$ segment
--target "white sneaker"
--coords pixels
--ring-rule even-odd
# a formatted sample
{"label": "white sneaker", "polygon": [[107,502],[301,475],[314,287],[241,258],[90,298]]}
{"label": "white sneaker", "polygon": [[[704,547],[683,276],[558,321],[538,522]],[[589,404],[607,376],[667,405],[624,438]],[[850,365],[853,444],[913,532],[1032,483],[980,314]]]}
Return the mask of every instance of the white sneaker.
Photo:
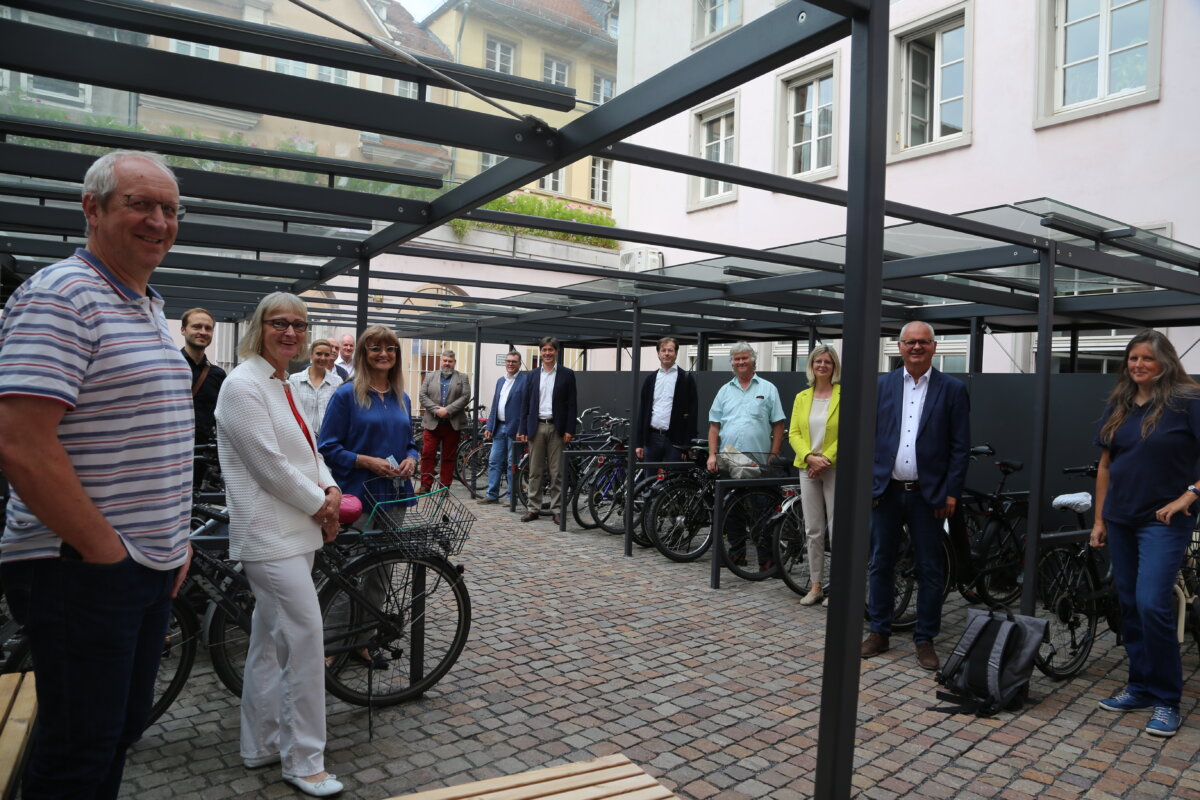
{"label": "white sneaker", "polygon": [[822,600],[823,594],[820,584],[813,584],[813,585],[809,593],[799,602],[804,606],[811,606],[816,604]]}

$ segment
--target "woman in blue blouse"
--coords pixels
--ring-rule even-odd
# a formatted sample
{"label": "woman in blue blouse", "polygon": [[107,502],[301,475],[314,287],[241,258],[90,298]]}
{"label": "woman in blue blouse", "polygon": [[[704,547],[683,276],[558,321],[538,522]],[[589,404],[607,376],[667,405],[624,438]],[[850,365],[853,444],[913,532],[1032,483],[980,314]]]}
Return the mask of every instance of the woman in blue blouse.
{"label": "woman in blue blouse", "polygon": [[[409,396],[403,390],[399,345],[396,335],[386,327],[377,325],[365,329],[354,350],[354,377],[336,390],[327,407],[320,435],[319,448],[334,478],[344,493],[362,497],[364,483],[373,477],[398,477],[408,479],[416,469],[419,450],[412,436],[411,407]],[[402,492],[412,496],[411,481],[405,479]],[[390,455],[397,464],[388,461]]]}
{"label": "woman in blue blouse", "polygon": [[1175,735],[1181,722],[1182,667],[1172,605],[1174,580],[1193,529],[1192,506],[1200,494],[1200,386],[1185,371],[1171,342],[1159,332],[1146,330],[1133,337],[1125,349],[1125,368],[1111,393],[1096,442],[1102,448],[1096,487],[1096,517],[1091,537],[1093,547],[1108,546],[1121,610],[1121,629],[1130,664],[1127,688],[1115,696],[1100,701],[1100,707],[1113,713],[1153,708],[1146,732],[1163,738]]}

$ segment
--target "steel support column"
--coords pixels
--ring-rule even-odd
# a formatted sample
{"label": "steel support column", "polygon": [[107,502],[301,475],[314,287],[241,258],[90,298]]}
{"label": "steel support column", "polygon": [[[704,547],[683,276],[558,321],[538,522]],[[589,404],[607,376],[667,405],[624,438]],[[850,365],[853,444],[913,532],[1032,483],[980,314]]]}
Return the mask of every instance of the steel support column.
{"label": "steel support column", "polygon": [[1078,372],[1079,340],[1079,330],[1073,327],[1070,332],[1070,347],[1067,372],[1074,373]]}
{"label": "steel support column", "polygon": [[1037,555],[1045,502],[1046,448],[1048,433],[1053,332],[1054,300],[1054,278],[1057,244],[1053,243],[1041,254],[1039,294],[1038,332],[1036,354],[1036,375],[1033,403],[1034,414],[1032,428],[1033,439],[1030,461],[1030,487],[1023,586],[1020,606],[1022,614],[1033,615],[1036,597]]}
{"label": "steel support column", "polygon": [[[475,400],[473,405],[477,408],[471,415],[471,422],[473,426],[478,415],[478,407],[483,396],[480,391],[481,363],[482,327],[477,324],[476,328],[474,342],[475,346],[474,369],[473,373],[474,377],[473,383]],[[494,408],[490,413],[496,413]]]}
{"label": "steel support column", "polygon": [[[843,385],[840,430],[874,431],[877,405],[877,372],[881,317],[888,68],[889,4],[886,0],[873,0],[869,11],[853,19],[851,36],[845,294],[845,317],[856,322],[843,333]],[[851,794],[861,664],[860,643],[869,548],[870,508],[862,499],[872,495],[873,435],[860,435],[839,443],[838,480],[836,485],[833,539],[839,556],[833,560],[831,582],[837,588],[838,601],[830,606],[827,622],[814,796],[826,800],[848,800]]]}
{"label": "steel support column", "polygon": [[[615,370],[620,373],[622,366],[622,358],[623,338],[619,334],[616,339],[616,345]],[[640,323],[640,308],[635,307]]]}
{"label": "steel support column", "polygon": [[797,370],[798,362],[798,339],[792,338],[791,342],[790,365],[790,371],[794,372]]}
{"label": "steel support column", "polygon": [[705,332],[701,332],[697,334],[697,353],[696,362],[693,366],[695,371],[708,371],[708,341],[709,335]]}
{"label": "steel support column", "polygon": [[366,258],[359,259],[356,317],[356,339],[361,336],[368,325],[369,298],[370,260]]}
{"label": "steel support column", "polygon": [[983,367],[984,326],[982,318],[972,316],[969,338],[969,357],[968,372],[974,374],[982,372]]}
{"label": "steel support column", "polygon": [[624,555],[632,558],[633,539],[632,537],[634,500],[633,491],[637,461],[635,449],[632,445],[634,440],[633,432],[640,412],[640,390],[639,381],[641,338],[641,307],[635,302],[633,307],[631,366],[631,401],[629,446],[626,455],[627,459],[624,518],[625,523],[624,544]]}

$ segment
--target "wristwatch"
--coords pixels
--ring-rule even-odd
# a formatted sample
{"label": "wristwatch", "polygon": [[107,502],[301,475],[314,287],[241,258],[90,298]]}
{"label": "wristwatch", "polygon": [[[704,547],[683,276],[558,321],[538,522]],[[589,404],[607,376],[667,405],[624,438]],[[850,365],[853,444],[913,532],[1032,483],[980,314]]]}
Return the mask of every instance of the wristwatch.
{"label": "wristwatch", "polygon": [[1197,488],[1194,484],[1190,484],[1186,487],[1186,491],[1190,492],[1200,498],[1200,488]]}

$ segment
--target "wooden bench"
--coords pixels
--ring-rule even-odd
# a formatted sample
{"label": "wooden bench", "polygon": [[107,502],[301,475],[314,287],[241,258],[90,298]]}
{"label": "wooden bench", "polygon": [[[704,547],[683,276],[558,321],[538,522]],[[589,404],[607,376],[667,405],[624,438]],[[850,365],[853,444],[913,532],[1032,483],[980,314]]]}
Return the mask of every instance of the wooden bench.
{"label": "wooden bench", "polygon": [[677,800],[676,796],[622,754],[615,754],[588,761],[541,769],[519,774],[395,797],[390,800],[596,800],[611,798],[622,800]]}
{"label": "wooden bench", "polygon": [[0,791],[5,799],[15,796],[25,752],[29,739],[37,709],[34,672],[8,673],[0,675]]}

